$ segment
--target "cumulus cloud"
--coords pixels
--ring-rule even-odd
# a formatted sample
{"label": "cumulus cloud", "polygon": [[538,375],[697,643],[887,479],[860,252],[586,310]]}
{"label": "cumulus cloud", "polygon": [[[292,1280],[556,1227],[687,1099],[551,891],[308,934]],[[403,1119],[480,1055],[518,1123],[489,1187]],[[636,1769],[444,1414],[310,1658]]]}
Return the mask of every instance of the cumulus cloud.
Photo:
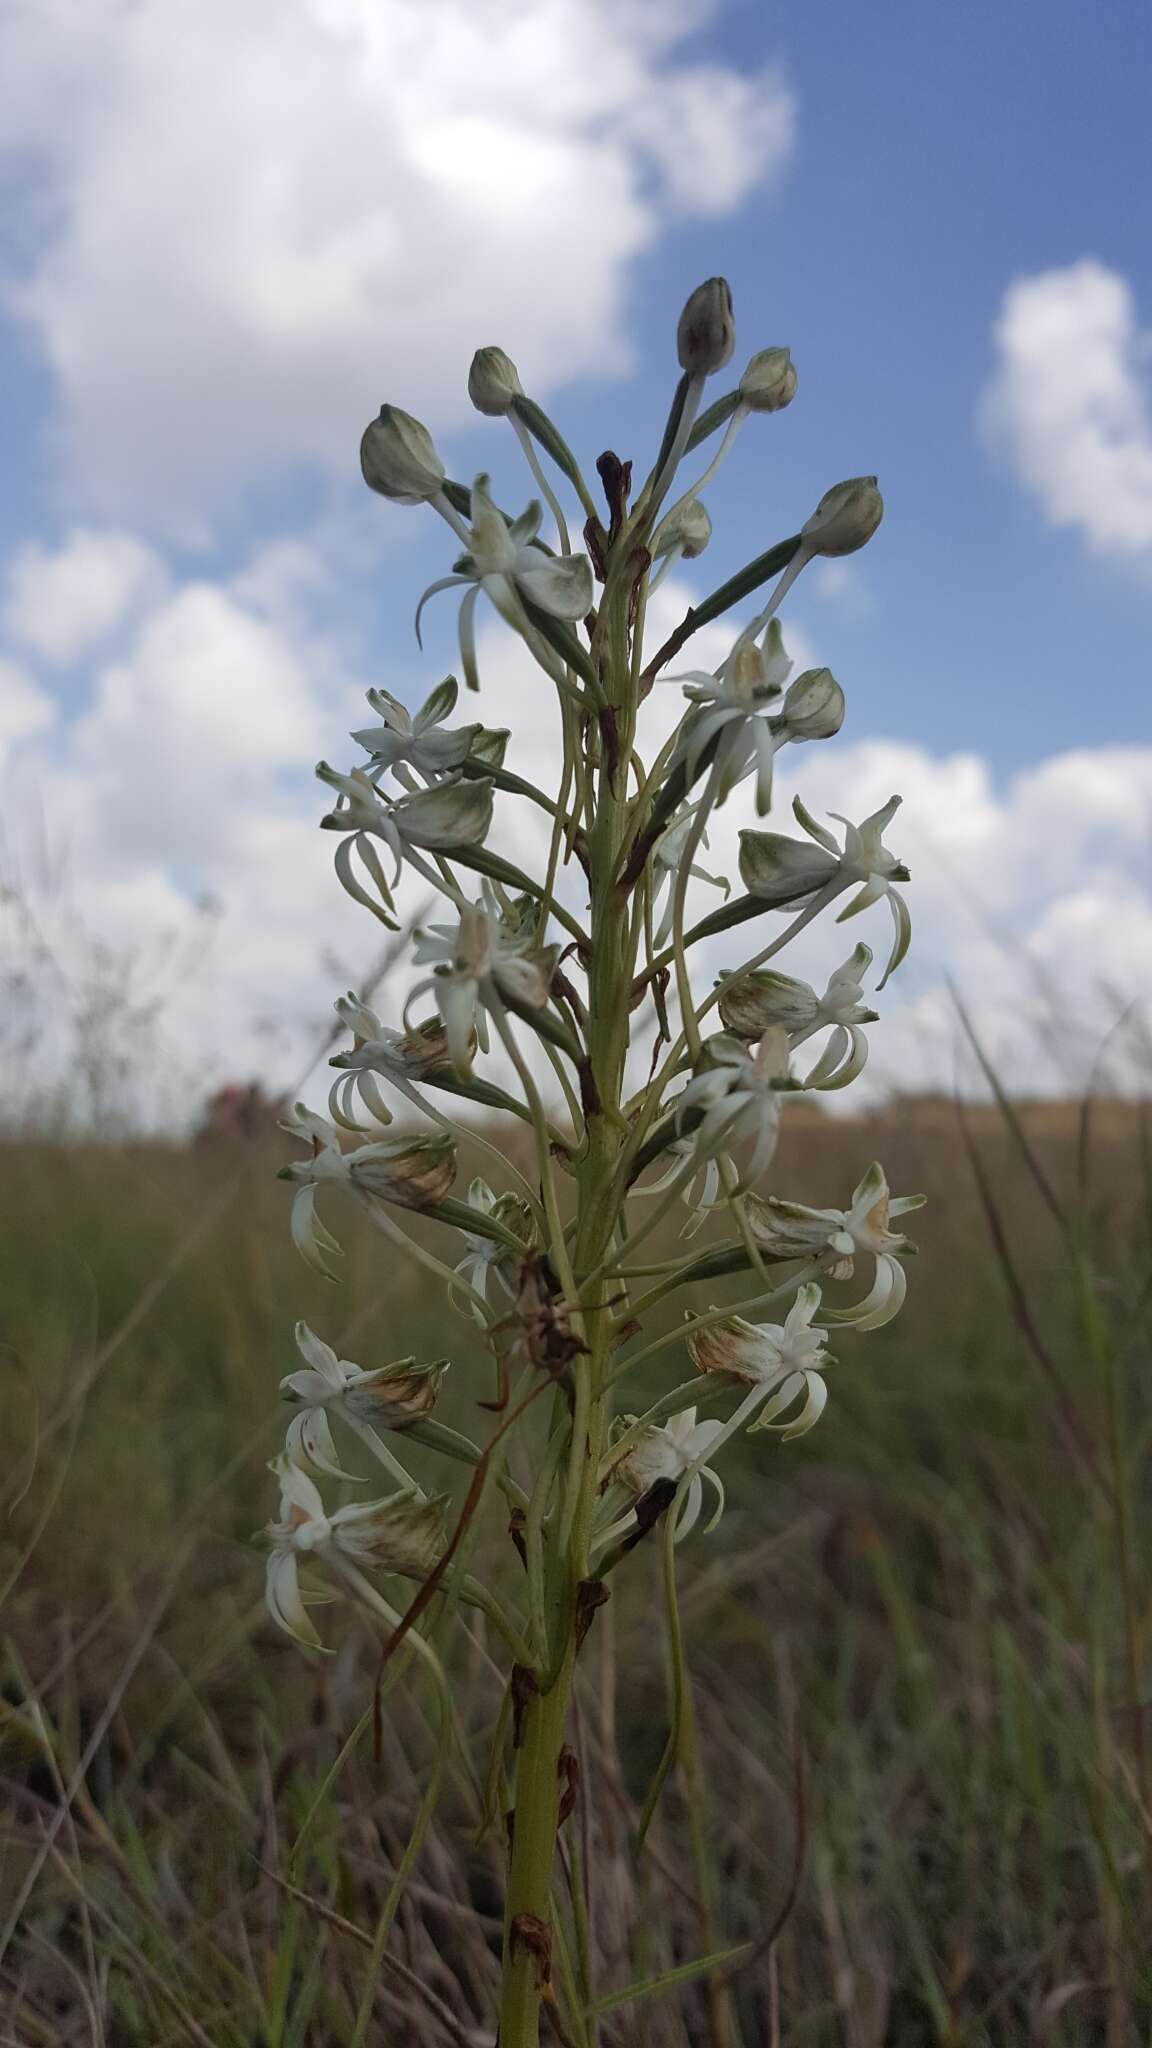
{"label": "cumulus cloud", "polygon": [[164,577],[157,554],[134,535],[106,529],[79,528],[54,550],[34,542],[18,552],[9,566],[2,603],[3,624],[11,636],[53,662],[72,662],[115,631]]}
{"label": "cumulus cloud", "polygon": [[778,174],[792,145],[793,101],[780,77],[695,62],[680,47],[708,10],[705,0],[437,0],[212,0],[14,0],[0,19],[0,137],[30,183],[37,232],[7,278],[7,302],[34,332],[58,382],[68,463],[102,511],[174,521],[256,476],[340,458],[385,395],[447,423],[466,416],[462,379],[476,335],[508,342],[532,386],[542,391],[577,373],[615,374],[627,366],[627,268],[676,214],[718,214]]}
{"label": "cumulus cloud", "polygon": [[[993,1056],[1022,1091],[1055,1092],[1081,1086],[1122,1006],[1145,992],[1152,966],[1152,748],[1098,747],[1066,750],[999,781],[987,756],[972,750],[941,755],[897,739],[859,736],[850,684],[846,725],[837,741],[790,747],[779,756],[772,828],[802,836],[788,809],[796,792],[819,817],[835,812],[860,820],[898,793],[903,803],[885,839],[912,870],[913,953],[879,998],[870,1069],[844,1108],[880,1093],[972,1082],[948,982],[962,993]],[[550,706],[519,647],[492,638],[487,650],[484,717],[515,729],[519,770],[546,788],[554,786],[557,741]],[[819,985],[862,937],[884,961],[892,931],[884,904],[840,927],[825,919],[790,947],[786,967]],[[740,828],[756,822],[746,786],[711,820],[706,868],[731,878],[736,891]],[[697,957],[700,985],[732,970],[784,927],[775,913],[754,931],[712,939]],[[661,684],[641,714],[639,747],[651,759],[678,712],[676,686]],[[684,610],[687,593],[671,585],[659,592],[649,630],[656,645]],[[718,624],[690,642],[692,666],[712,667],[730,645],[731,630]],[[798,670],[819,660],[817,633],[786,624],[785,642]],[[540,860],[540,832],[534,820],[496,829],[532,835],[521,842]],[[699,916],[720,899],[701,883],[692,887]]]}
{"label": "cumulus cloud", "polygon": [[56,713],[55,703],[50,693],[40,688],[29,674],[15,662],[0,656],[0,762],[16,743],[41,731],[53,723]]}
{"label": "cumulus cloud", "polygon": [[[382,932],[342,894],[331,869],[332,840],[316,828],[328,801],[307,772],[318,754],[350,766],[357,752],[343,734],[363,721],[362,685],[324,637],[283,619],[284,592],[319,573],[302,542],[226,580],[157,585],[112,656],[96,662],[87,706],[64,737],[36,731],[48,701],[31,674],[0,670],[0,703],[11,702],[12,770],[1,792],[9,846],[47,845],[49,889],[24,867],[4,874],[63,955],[100,962],[132,994],[131,1013],[155,1015],[157,1037],[139,1069],[140,1097],[147,1102],[158,1062],[192,1107],[212,1080],[260,1074],[270,1086],[286,1086],[319,1043],[336,993],[363,980],[382,948]],[[851,1101],[891,1089],[951,1086],[960,1036],[945,978],[957,982],[1004,1071],[1023,1088],[1057,1090],[1082,1083],[1120,1007],[1147,986],[1152,967],[1152,749],[1084,748],[1049,757],[1001,784],[979,752],[934,755],[920,746],[855,733],[850,689],[848,724],[838,741],[790,748],[779,758],[776,828],[796,831],[787,806],[796,787],[813,810],[862,817],[898,791],[905,801],[886,837],[912,870],[913,954],[880,998],[867,1085]],[[458,713],[514,728],[509,766],[552,791],[560,773],[556,697],[504,626],[489,614],[478,640],[484,693]],[[884,959],[890,931],[882,904],[846,927],[820,922],[787,956],[787,968],[820,983],[861,937]],[[538,874],[547,852],[543,815],[529,803],[500,798],[491,845]],[[756,928],[711,941],[697,965],[701,985],[737,966],[785,925],[772,913]],[[736,879],[739,828],[753,821],[744,789],[713,819],[706,868]],[[660,683],[643,708],[639,747],[650,758],[679,713],[678,686]],[[652,644],[664,638],[691,593],[667,583],[652,601]],[[702,631],[689,650],[693,665],[712,667],[728,648],[730,627]],[[390,974],[381,1007],[395,1020],[413,974],[399,964]],[[21,932],[11,919],[0,930],[0,966],[15,959]],[[785,635],[802,665],[819,657],[800,626]],[[563,883],[573,909],[585,911],[582,876],[574,865]],[[692,885],[699,915],[720,900],[704,884]],[[405,907],[427,909],[424,885],[409,885]],[[158,1106],[173,1114],[172,1088]]]}
{"label": "cumulus cloud", "polygon": [[1132,289],[1125,278],[1097,261],[1087,258],[1070,266],[1017,280],[1005,295],[996,329],[998,367],[984,407],[988,429],[1054,525],[1077,529],[1093,548],[1152,564],[1152,423],[1148,376],[1150,336],[1139,327]]}

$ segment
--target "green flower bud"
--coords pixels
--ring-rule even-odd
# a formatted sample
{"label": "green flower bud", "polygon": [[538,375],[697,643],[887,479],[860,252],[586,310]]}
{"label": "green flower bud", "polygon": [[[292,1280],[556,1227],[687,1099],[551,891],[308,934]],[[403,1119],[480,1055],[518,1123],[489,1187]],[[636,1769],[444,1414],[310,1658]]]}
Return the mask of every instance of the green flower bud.
{"label": "green flower bud", "polygon": [[787,1031],[807,1030],[815,1023],[819,1006],[815,991],[803,981],[769,970],[759,970],[722,984],[718,1005],[719,1014],[727,1030],[751,1041],[758,1041],[771,1027],[780,1027]]}
{"label": "green flower bud", "polygon": [[368,1194],[407,1208],[422,1209],[440,1202],[450,1191],[456,1176],[456,1147],[451,1137],[435,1135],[408,1135],[363,1146],[346,1155],[351,1185]]}
{"label": "green flower bud", "polygon": [[746,829],[740,832],[739,872],[748,894],[783,903],[796,901],[822,886],[837,870],[839,858],[820,847],[776,833]]}
{"label": "green flower bud", "polygon": [[468,376],[468,394],[475,408],[486,416],[501,417],[508,413],[514,399],[524,394],[515,364],[503,350],[493,345],[476,350]]}
{"label": "green flower bud", "polygon": [[365,431],[361,443],[361,465],[364,478],[368,486],[393,502],[410,505],[427,502],[441,490],[446,474],[428,431],[417,419],[397,407],[386,405]]}
{"label": "green flower bud", "polygon": [[502,769],[508,742],[511,736],[508,729],[491,729],[482,727],[476,728],[469,750],[469,760],[494,769]]}
{"label": "green flower bud", "polygon": [[366,1504],[355,1521],[338,1524],[335,1515],[332,1519],[337,1548],[383,1572],[401,1573],[420,1580],[429,1577],[446,1545],[444,1511],[448,1496],[419,1499],[411,1492],[401,1492],[377,1503]]}
{"label": "green flower bud", "polygon": [[845,556],[865,545],[877,528],[883,516],[883,501],[878,489],[875,475],[847,480],[828,490],[801,531],[807,553],[829,556]]}
{"label": "green flower bud", "polygon": [[827,667],[805,671],[795,679],[785,694],[780,714],[792,740],[812,740],[831,737],[839,731],[844,718],[845,706],[843,690]]}
{"label": "green flower bud", "polygon": [[725,365],[731,357],[734,347],[734,328],[731,293],[726,280],[714,277],[701,285],[689,296],[680,317],[677,333],[678,358],[682,369],[692,377],[708,376]]}
{"label": "green flower bud", "polygon": [[690,560],[700,555],[708,544],[712,534],[712,522],[704,505],[696,498],[689,498],[665,518],[656,529],[651,544],[652,560],[657,560],[677,548],[683,559]]}
{"label": "green flower bud", "polygon": [[767,348],[753,356],[742,375],[739,387],[739,402],[750,411],[773,413],[788,405],[794,397],[797,386],[797,376],[788,348]]}
{"label": "green flower bud", "polygon": [[443,781],[432,788],[413,792],[398,799],[392,806],[388,816],[404,842],[421,849],[441,851],[455,847],[483,843],[492,821],[493,805],[493,783],[486,778],[468,778]]}

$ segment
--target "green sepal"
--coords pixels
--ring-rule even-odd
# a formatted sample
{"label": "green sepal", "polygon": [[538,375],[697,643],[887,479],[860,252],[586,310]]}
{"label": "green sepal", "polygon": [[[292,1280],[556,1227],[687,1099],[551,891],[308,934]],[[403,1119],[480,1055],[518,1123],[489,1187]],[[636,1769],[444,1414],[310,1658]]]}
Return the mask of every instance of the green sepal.
{"label": "green sepal", "polygon": [[441,1201],[424,1209],[423,1213],[474,1236],[482,1236],[522,1255],[528,1249],[519,1239],[494,1217],[464,1201],[448,1196]]}
{"label": "green sepal", "polygon": [[738,387],[716,401],[700,415],[687,440],[685,452],[691,452],[731,418],[741,400]]}
{"label": "green sepal", "polygon": [[555,816],[557,808],[553,800],[549,798],[533,784],[506,770],[486,765],[470,757],[463,762],[460,771],[465,777],[490,779],[498,789],[508,793],[524,796]]}
{"label": "green sepal", "polygon": [[680,378],[675,391],[658,453],[645,489],[660,476],[671,453],[687,400],[691,380],[685,371]]}
{"label": "green sepal", "polygon": [[423,1418],[404,1425],[402,1433],[405,1438],[461,1462],[474,1466],[480,1462],[481,1452],[469,1439],[431,1418]]}
{"label": "green sepal", "polygon": [[530,1029],[560,1050],[579,1068],[585,1056],[583,1049],[564,1025],[545,1007],[538,1008],[518,1002],[503,991],[502,1000],[507,1010]]}
{"label": "green sepal", "polygon": [[742,600],[768,580],[787,568],[802,545],[802,535],[796,534],[780,542],[755,559],[692,609],[693,631],[711,622]]}
{"label": "green sepal", "polygon": [[[518,894],[527,894],[535,901],[542,902],[546,900],[543,888],[518,868],[484,846],[476,844],[451,849],[449,856],[453,863],[483,875],[506,886]],[[569,932],[584,944],[584,937],[578,925],[553,903],[552,909]]]}
{"label": "green sepal", "polygon": [[433,1087],[491,1108],[511,1113],[530,1123],[531,1115],[526,1106],[494,1084],[474,1076],[468,1077],[459,1076],[451,1066],[444,1065],[419,1076],[421,1086]]}
{"label": "green sepal", "polygon": [[770,899],[765,897],[743,896],[721,906],[698,923],[685,936],[686,946],[739,925],[762,913],[786,908],[790,902],[804,900],[813,894],[813,884],[809,881],[791,897]]}
{"label": "green sepal", "polygon": [[588,503],[588,490],[575,458],[556,426],[537,403],[521,393],[512,399],[510,410],[574,485],[583,502]]}

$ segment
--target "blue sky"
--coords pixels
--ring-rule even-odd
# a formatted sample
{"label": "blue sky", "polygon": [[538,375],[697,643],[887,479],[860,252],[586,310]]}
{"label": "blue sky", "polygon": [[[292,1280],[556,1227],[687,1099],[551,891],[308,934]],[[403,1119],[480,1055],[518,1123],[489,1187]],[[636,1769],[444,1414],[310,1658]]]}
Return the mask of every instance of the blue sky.
{"label": "blue sky", "polygon": [[[659,434],[673,376],[674,317],[690,284],[718,270],[735,290],[739,360],[768,342],[791,345],[801,381],[793,407],[744,431],[713,496],[716,541],[683,594],[697,593],[800,522],[830,481],[876,469],[888,504],[880,535],[842,576],[810,570],[790,610],[802,648],[832,665],[848,691],[845,773],[865,787],[885,744],[910,774],[909,814],[935,825],[958,805],[947,868],[982,847],[981,904],[997,898],[991,849],[1013,878],[995,909],[1047,966],[1066,957],[1070,934],[1109,924],[1108,946],[1082,963],[1090,979],[1151,958],[1149,628],[1152,617],[1152,259],[1147,232],[1151,23],[1146,7],[1118,3],[1090,18],[1071,5],[777,9],[748,0],[675,8],[568,0],[465,9],[453,0],[206,4],[0,0],[0,417],[0,718],[13,774],[50,820],[65,777],[69,844],[96,877],[85,914],[129,945],[154,945],[201,891],[236,904],[237,931],[273,899],[242,878],[252,845],[208,846],[202,817],[217,804],[292,840],[291,862],[314,860],[308,749],[339,755],[355,694],[369,680],[414,692],[453,654],[451,600],[433,624],[425,663],[409,633],[415,593],[449,565],[444,529],[368,497],[356,476],[356,427],[383,398],[414,405],[460,474],[489,463],[508,498],[527,494],[512,451],[458,400],[472,346],[496,339],[512,352],[587,456],[608,444],[642,462]],[[922,1029],[944,966],[990,970],[941,908],[913,991]],[[167,749],[187,787],[123,828],[125,788]],[[201,658],[219,680],[216,719],[185,715],[163,676]],[[273,707],[283,663],[285,726],[260,762],[256,714],[237,710],[251,662]],[[1028,837],[1086,789],[1070,856],[1029,848]],[[254,1016],[238,938],[219,951],[221,985]],[[308,945],[325,936],[318,883]],[[281,1002],[304,1001],[295,970]]]}

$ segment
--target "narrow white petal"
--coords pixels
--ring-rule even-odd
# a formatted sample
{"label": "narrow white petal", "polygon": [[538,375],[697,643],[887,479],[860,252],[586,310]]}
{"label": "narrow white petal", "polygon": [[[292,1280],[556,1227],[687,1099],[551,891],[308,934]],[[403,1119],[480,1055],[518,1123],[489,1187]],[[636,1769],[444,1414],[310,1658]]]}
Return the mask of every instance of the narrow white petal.
{"label": "narrow white petal", "polygon": [[306,1471],[362,1483],[358,1476],[347,1472],[339,1463],[329,1422],[323,1407],[313,1407],[302,1411],[294,1417],[288,1428],[285,1447],[287,1456]]}
{"label": "narrow white petal", "polygon": [[292,1552],[276,1551],[269,1557],[266,1569],[266,1603],[273,1620],[291,1636],[308,1648],[321,1648],[319,1636],[309,1618],[299,1591],[297,1560]]}
{"label": "narrow white petal", "polygon": [[890,977],[906,956],[911,939],[911,920],[907,905],[902,895],[895,888],[889,887],[886,891],[893,918],[894,928],[893,946],[883,975],[877,985],[878,991],[883,989]]}
{"label": "narrow white petal", "polygon": [[689,1535],[697,1523],[701,1511],[703,1496],[702,1482],[699,1473],[689,1483],[680,1513],[675,1533],[675,1542],[680,1543]]}
{"label": "narrow white petal", "polygon": [[327,1265],[327,1257],[341,1253],[341,1247],[315,1215],[316,1187],[308,1185],[300,1189],[293,1202],[290,1226],[292,1239],[306,1262],[326,1279],[335,1280],[336,1276]]}
{"label": "narrow white petal", "polygon": [[333,1348],[317,1336],[304,1320],[296,1322],[294,1334],[297,1347],[309,1367],[332,1388],[339,1389],[343,1383],[337,1356]]}

